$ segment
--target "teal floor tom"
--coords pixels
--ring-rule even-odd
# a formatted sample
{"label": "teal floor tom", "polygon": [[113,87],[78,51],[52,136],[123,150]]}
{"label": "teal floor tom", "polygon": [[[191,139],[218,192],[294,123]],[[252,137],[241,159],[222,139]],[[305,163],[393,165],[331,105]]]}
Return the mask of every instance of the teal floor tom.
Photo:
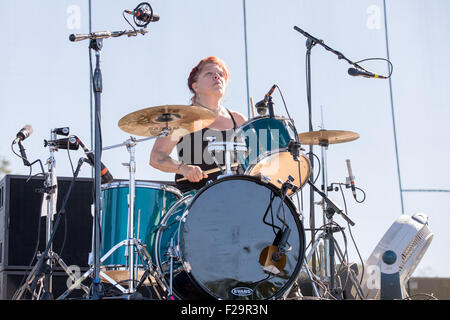
{"label": "teal floor tom", "polygon": [[[169,209],[178,199],[182,198],[182,194],[177,188],[162,184],[139,181],[137,181],[135,191],[134,233],[134,237],[142,242],[151,256],[154,253],[155,230]],[[129,181],[123,181],[102,185],[102,208],[101,227],[102,231],[101,252],[101,257],[108,253],[113,247],[122,241],[127,239],[128,215]],[[118,247],[101,265],[111,268],[119,269],[127,266],[126,246]],[[137,261],[139,265],[143,261]]]}

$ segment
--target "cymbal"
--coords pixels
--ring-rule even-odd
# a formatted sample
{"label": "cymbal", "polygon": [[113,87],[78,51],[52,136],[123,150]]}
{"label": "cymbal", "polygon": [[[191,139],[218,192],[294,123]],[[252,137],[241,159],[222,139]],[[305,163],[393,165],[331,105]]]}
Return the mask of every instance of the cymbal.
{"label": "cymbal", "polygon": [[349,142],[357,139],[361,136],[357,133],[349,131],[335,130],[320,130],[316,131],[300,133],[298,136],[300,143],[304,145],[321,145],[336,144],[340,143]]}
{"label": "cymbal", "polygon": [[131,113],[121,118],[118,123],[120,129],[128,133],[140,136],[149,137],[158,136],[164,129],[168,129],[171,136],[182,136],[192,132],[200,130],[207,127],[216,120],[213,112],[203,107],[186,105],[163,105],[143,109]]}

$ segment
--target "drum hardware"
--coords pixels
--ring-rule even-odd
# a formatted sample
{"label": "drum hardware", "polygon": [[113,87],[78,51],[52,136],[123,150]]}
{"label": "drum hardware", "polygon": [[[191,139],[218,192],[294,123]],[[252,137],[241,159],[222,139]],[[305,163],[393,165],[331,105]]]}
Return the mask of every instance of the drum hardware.
{"label": "drum hardware", "polygon": [[[207,137],[208,141],[208,145],[207,149],[211,156],[214,160],[218,168],[222,174],[219,178],[236,174],[232,170],[232,165],[231,160],[233,155],[235,159],[237,154],[242,153],[247,153],[247,147],[244,142],[230,141],[215,142],[216,137]],[[224,170],[219,163],[215,155],[218,152],[223,152],[225,159],[225,167]]]}
{"label": "drum hardware", "polygon": [[270,118],[275,118],[272,95],[277,86],[276,84],[271,87],[271,88],[267,94],[265,94],[264,99],[256,103],[255,107],[257,111],[257,112],[260,116],[264,116],[267,112],[268,109]]}
{"label": "drum hardware", "polygon": [[253,118],[255,117],[254,110],[253,98],[251,96],[249,99],[249,103],[251,112],[252,119]]}
{"label": "drum hardware", "polygon": [[173,276],[174,270],[173,266],[174,262],[174,259],[179,259],[179,255],[178,252],[174,246],[174,243],[173,236],[170,241],[170,245],[165,255],[169,257],[169,266],[170,264],[169,271],[169,283],[168,294],[170,299],[173,299]]}
{"label": "drum hardware", "polygon": [[225,165],[223,169],[216,157],[216,149],[212,144],[215,142],[216,138],[215,136],[211,136],[206,138],[208,142],[208,146],[207,149],[210,155],[214,161],[216,165],[223,176],[225,174],[224,169],[225,171],[226,167]]}
{"label": "drum hardware", "polygon": [[[311,259],[313,254],[319,246],[322,246],[323,241],[332,237],[332,234],[338,232],[342,232],[345,228],[338,226],[326,226],[324,230],[317,236],[315,240],[316,240],[309,253],[305,258],[304,267],[308,273],[310,272],[308,264]],[[352,272],[349,272],[350,278],[357,293],[361,298],[361,299],[365,299],[364,294],[358,280]],[[334,243],[334,248],[336,252],[341,265],[346,265],[345,257],[339,245],[335,239],[333,239]],[[320,296],[316,288],[315,287],[315,292],[318,298]],[[332,294],[336,293],[337,291],[336,289]],[[309,277],[312,279],[312,276]]]}
{"label": "drum hardware", "polygon": [[[53,242],[62,214],[65,213],[65,206],[72,187],[75,180],[78,175],[82,165],[86,159],[80,159],[77,167],[74,173],[74,178],[65,197],[60,211],[56,212],[57,193],[58,189],[57,184],[55,152],[59,149],[56,144],[50,143],[45,140],[45,146],[49,146],[50,156],[47,161],[48,169],[47,173],[44,172],[43,167],[41,162],[41,167],[45,176],[44,187],[37,190],[43,194],[46,203],[41,207],[41,216],[46,212],[46,247],[43,253],[38,257],[38,261],[28,276],[24,285],[19,288],[13,296],[13,300],[20,300],[27,289],[31,294],[33,299],[50,300],[54,298],[52,292],[53,270],[55,265],[58,263],[73,282],[77,280],[64,261],[57,253],[53,251]],[[51,140],[57,141],[58,128],[50,131]],[[76,287],[83,289],[87,294],[88,288],[83,285]],[[36,294],[36,287],[38,284],[38,282],[41,287]],[[57,215],[56,219],[53,223],[55,213]]]}
{"label": "drum hardware", "polygon": [[[341,209],[328,197],[326,193],[318,189],[312,182],[308,181],[313,190],[319,194],[324,199],[324,209],[325,231],[323,237],[325,244],[324,266],[322,268],[325,272],[326,282],[328,282],[330,291],[333,296],[337,297],[338,292],[335,281],[335,254],[336,250],[340,251],[340,249],[336,249],[338,246],[333,236],[334,231],[335,232],[341,231],[341,229],[335,227],[331,227],[333,224],[333,217],[335,213],[339,214],[353,227],[355,224],[342,209]],[[313,253],[319,242],[314,241],[313,250],[310,251]]]}
{"label": "drum hardware", "polygon": [[[128,211],[127,234],[126,239],[118,243],[109,250],[104,256],[100,258],[100,262],[99,266],[115,252],[121,247],[125,246],[126,250],[125,254],[127,258],[127,263],[126,268],[128,271],[128,286],[126,289],[105,273],[105,271],[99,270],[99,276],[118,288],[125,296],[130,297],[136,292],[135,282],[138,274],[137,267],[134,252],[138,254],[142,261],[146,263],[146,267],[153,276],[158,281],[155,270],[151,270],[154,266],[150,255],[141,241],[135,237],[134,228],[135,197],[136,185],[135,174],[136,170],[135,153],[135,147],[137,143],[160,137],[167,136],[168,131],[163,128],[159,135],[152,136],[142,139],[138,139],[131,137],[122,143],[103,148],[103,151],[125,146],[129,152],[130,162],[122,164],[129,168],[129,200]],[[93,266],[59,298],[65,298],[69,293],[95,270],[95,266]],[[145,271],[144,276],[149,275]],[[141,224],[139,219],[138,224]],[[142,281],[137,282],[142,284]]]}
{"label": "drum hardware", "polygon": [[295,140],[290,140],[289,144],[288,145],[288,151],[292,154],[294,161],[299,161],[298,156],[299,158],[300,153],[299,152],[301,149],[301,144]]}

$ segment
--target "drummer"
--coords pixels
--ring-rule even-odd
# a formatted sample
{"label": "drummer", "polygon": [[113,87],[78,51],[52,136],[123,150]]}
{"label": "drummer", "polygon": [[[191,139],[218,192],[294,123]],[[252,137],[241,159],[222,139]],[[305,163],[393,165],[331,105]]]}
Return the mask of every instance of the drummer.
{"label": "drummer", "polygon": [[[177,187],[183,192],[200,189],[210,180],[216,180],[221,173],[220,171],[207,175],[205,171],[217,168],[216,163],[207,150],[208,142],[208,137],[215,137],[215,142],[230,141],[236,129],[246,121],[245,116],[223,106],[222,100],[227,90],[229,78],[229,70],[224,61],[217,57],[208,57],[203,59],[192,69],[188,78],[188,86],[192,94],[191,105],[203,107],[213,112],[216,120],[205,128],[180,137],[161,137],[156,140],[150,156],[150,165],[164,172],[176,173],[175,180],[186,178],[186,180],[177,183]],[[224,156],[216,155],[215,158],[220,165],[224,165]],[[177,148],[178,160],[173,159],[170,155],[175,147]]]}

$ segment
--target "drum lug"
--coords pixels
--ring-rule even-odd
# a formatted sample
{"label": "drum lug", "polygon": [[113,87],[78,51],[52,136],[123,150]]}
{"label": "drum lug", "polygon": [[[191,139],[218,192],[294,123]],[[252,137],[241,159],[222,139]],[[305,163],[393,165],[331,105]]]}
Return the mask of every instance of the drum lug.
{"label": "drum lug", "polygon": [[272,179],[269,177],[263,174],[261,174],[261,181],[265,183],[270,183]]}
{"label": "drum lug", "polygon": [[164,255],[169,257],[169,259],[172,259],[179,260],[179,256],[180,257],[178,248],[175,246],[169,246],[169,247],[165,253],[164,254]]}
{"label": "drum lug", "polygon": [[191,267],[189,262],[185,261],[184,263],[183,261],[183,266],[185,271],[188,273],[192,272],[191,271]]}

